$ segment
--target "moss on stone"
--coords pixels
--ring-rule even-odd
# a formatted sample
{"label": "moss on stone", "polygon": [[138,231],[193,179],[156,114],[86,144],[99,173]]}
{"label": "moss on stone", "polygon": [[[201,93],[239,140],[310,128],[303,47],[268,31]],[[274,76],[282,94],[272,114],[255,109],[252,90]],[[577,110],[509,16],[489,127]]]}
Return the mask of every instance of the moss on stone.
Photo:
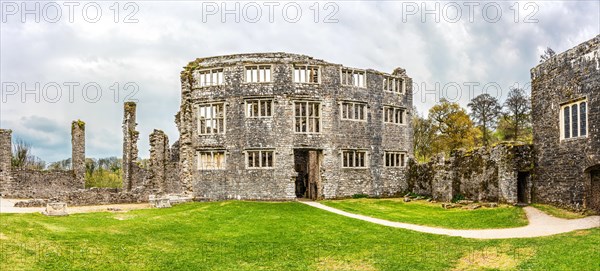
{"label": "moss on stone", "polygon": [[72,122],[72,129],[75,129],[77,125],[80,129],[84,129],[85,127],[85,122],[79,119],[77,120]]}

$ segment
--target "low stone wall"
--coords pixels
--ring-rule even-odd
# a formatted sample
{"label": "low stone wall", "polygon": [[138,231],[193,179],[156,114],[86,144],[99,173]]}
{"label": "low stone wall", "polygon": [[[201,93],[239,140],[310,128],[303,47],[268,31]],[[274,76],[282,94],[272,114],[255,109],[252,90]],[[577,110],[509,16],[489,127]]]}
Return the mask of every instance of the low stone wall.
{"label": "low stone wall", "polygon": [[[441,155],[434,157],[429,163],[417,163],[409,160],[409,168],[407,176],[408,190],[414,193],[430,196],[436,200],[443,201],[450,201],[454,198],[463,198],[477,201],[515,203],[518,201],[517,190],[519,172],[527,173],[531,171],[533,166],[533,153],[531,145],[516,145],[509,143],[504,143],[490,148],[480,148],[469,151],[460,150],[453,152],[448,159]],[[531,187],[531,181],[524,188],[525,201],[530,201]]]}
{"label": "low stone wall", "polygon": [[93,205],[112,204],[135,203],[148,202],[148,195],[140,191],[134,191],[128,192],[115,188],[91,188],[89,189],[84,189],[61,194],[55,199],[65,202],[70,206]]}
{"label": "low stone wall", "polygon": [[4,192],[6,197],[21,198],[50,198],[57,197],[63,193],[84,188],[83,184],[75,178],[75,176],[72,170],[66,171],[54,170],[44,171],[24,169],[13,169],[12,174],[12,188]]}

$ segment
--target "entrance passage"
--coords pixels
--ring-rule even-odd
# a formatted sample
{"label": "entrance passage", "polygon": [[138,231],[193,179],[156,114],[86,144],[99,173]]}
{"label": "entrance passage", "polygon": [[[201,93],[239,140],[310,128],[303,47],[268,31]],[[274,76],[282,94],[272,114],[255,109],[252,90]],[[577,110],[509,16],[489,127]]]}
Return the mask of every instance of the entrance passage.
{"label": "entrance passage", "polygon": [[518,172],[517,181],[517,197],[518,203],[528,203],[529,201],[528,192],[527,194],[528,188],[529,176],[529,172]]}
{"label": "entrance passage", "polygon": [[600,213],[600,170],[594,170],[590,171],[591,182],[590,193],[589,192],[590,197],[588,201],[588,208],[594,210],[599,213]]}
{"label": "entrance passage", "polygon": [[320,171],[321,157],[321,151],[319,150],[296,149],[294,152],[294,164],[297,175],[295,183],[295,193],[298,198],[306,198],[314,200],[318,199],[321,192]]}

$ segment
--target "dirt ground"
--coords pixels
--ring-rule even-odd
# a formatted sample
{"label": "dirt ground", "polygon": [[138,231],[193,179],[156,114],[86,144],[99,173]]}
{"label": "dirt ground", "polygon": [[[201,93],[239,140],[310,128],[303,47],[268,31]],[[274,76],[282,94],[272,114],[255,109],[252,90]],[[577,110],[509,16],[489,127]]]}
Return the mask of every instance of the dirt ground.
{"label": "dirt ground", "polygon": [[[67,206],[67,213],[72,214],[76,213],[99,212],[104,212],[113,210],[124,211],[139,209],[144,209],[151,208],[150,204],[146,203],[140,203],[138,204],[114,204],[104,205],[82,206]],[[28,208],[14,207],[15,203],[21,201],[25,201],[28,199],[10,199],[0,198],[0,213],[30,213],[43,212],[45,209],[45,207],[32,207]]]}

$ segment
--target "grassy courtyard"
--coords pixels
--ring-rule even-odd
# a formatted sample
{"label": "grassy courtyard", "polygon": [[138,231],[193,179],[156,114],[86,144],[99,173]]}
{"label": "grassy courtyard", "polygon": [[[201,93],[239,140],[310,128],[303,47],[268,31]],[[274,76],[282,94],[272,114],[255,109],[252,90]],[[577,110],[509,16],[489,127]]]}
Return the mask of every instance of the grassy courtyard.
{"label": "grassy courtyard", "polygon": [[293,202],[273,203],[257,202],[227,201],[223,202],[181,204],[169,209],[136,210],[125,213],[95,213],[77,214],[66,217],[48,217],[38,214],[0,214],[0,270],[396,270],[600,270],[600,229],[585,230],[556,236],[528,239],[492,240],[483,241],[434,235],[386,227],[341,216]]}
{"label": "grassy courtyard", "polygon": [[417,201],[405,202],[401,199],[349,199],[345,200],[338,200],[322,201],[322,204],[352,213],[360,214],[392,221],[446,228],[464,229],[506,228],[523,226],[527,225],[527,218],[522,208],[505,205],[501,205],[496,208],[482,208],[474,210],[464,210],[460,208],[443,209],[440,203],[432,203],[424,201]]}

